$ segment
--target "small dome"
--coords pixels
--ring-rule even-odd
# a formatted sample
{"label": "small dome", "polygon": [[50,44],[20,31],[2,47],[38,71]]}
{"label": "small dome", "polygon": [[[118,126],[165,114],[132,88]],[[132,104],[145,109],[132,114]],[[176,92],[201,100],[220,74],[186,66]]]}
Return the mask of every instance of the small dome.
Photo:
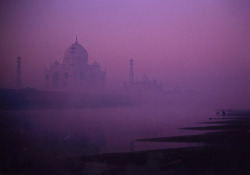
{"label": "small dome", "polygon": [[76,39],[76,42],[71,45],[65,52],[64,57],[64,64],[75,64],[84,63],[88,63],[88,55],[87,50],[80,45],[77,41]]}
{"label": "small dome", "polygon": [[56,66],[60,64],[59,63],[57,60],[53,62],[52,65],[52,66]]}
{"label": "small dome", "polygon": [[100,65],[95,61],[92,65],[94,69],[99,70],[100,70]]}

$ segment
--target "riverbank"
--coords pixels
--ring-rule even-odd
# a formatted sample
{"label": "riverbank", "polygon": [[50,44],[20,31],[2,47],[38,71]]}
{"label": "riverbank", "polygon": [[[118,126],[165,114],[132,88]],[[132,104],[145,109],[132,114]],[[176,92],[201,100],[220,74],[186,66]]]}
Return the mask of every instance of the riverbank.
{"label": "riverbank", "polygon": [[150,175],[157,174],[161,175],[165,174],[178,175],[188,174],[197,175],[205,175],[209,174],[218,175],[225,174],[234,175],[238,174],[242,175],[246,175],[250,174],[250,131],[250,116],[248,112],[241,112],[239,111],[232,114],[206,124],[220,124],[215,126],[211,126],[188,128],[183,129],[214,130],[214,132],[198,135],[186,136],[138,139],[137,141],[148,142],[188,142],[203,143],[203,146],[172,149],[167,149],[147,151],[124,153],[105,154],[93,156],[84,156],[73,159],[69,159],[72,171],[78,172],[80,171],[86,174],[117,174],[121,175],[132,174],[141,174]]}

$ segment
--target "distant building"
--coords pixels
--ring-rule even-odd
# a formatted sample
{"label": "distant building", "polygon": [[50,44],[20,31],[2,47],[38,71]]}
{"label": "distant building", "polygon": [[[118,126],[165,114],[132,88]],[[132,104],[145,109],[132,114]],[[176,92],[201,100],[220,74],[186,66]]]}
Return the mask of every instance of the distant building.
{"label": "distant building", "polygon": [[76,37],[76,41],[65,51],[64,56],[63,63],[59,63],[58,61],[53,62],[48,69],[45,70],[45,85],[48,90],[63,91],[96,91],[103,90],[105,86],[106,80],[106,71],[102,71],[100,66],[96,61],[92,64],[88,64],[88,53],[86,49],[81,46],[78,42]]}
{"label": "distant building", "polygon": [[134,63],[132,57],[129,62],[129,81],[127,84],[125,81],[124,86],[125,91],[135,93],[143,93],[141,94],[147,93],[154,92],[152,93],[158,92],[162,92],[163,88],[163,86],[162,82],[158,83],[157,81],[153,79],[149,79],[148,76],[144,75],[141,79],[137,80],[134,79],[134,67],[133,69]]}

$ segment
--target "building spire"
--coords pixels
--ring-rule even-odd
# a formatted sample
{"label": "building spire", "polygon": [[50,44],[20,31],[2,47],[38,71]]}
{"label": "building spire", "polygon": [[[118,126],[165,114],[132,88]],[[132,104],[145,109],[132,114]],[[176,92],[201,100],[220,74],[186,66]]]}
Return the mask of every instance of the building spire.
{"label": "building spire", "polygon": [[77,38],[77,34],[76,37],[76,43],[78,41]]}

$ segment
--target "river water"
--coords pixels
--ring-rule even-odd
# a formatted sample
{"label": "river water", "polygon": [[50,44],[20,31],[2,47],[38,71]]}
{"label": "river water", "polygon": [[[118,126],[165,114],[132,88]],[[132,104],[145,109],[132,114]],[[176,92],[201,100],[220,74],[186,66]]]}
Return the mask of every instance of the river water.
{"label": "river water", "polygon": [[180,106],[176,107],[144,105],[144,106],[105,108],[62,109],[44,109],[22,110],[2,110],[1,115],[9,119],[12,123],[10,124],[12,129],[11,133],[13,137],[18,137],[19,142],[21,149],[34,149],[37,147],[62,152],[70,156],[74,156],[86,154],[94,154],[116,152],[138,151],[143,150],[157,149],[190,146],[190,144],[184,143],[163,143],[141,142],[136,141],[136,139],[185,135],[190,135],[205,132],[179,129],[180,128],[196,126],[200,126],[200,122],[208,121],[208,118],[214,117],[214,111],[212,108],[192,106],[186,107]]}

